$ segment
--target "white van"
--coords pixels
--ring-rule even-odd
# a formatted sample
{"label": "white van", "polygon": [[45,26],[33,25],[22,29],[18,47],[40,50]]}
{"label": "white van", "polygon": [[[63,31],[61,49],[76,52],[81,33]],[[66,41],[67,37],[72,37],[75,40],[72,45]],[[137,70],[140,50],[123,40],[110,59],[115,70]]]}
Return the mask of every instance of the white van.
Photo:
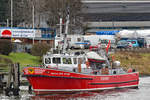
{"label": "white van", "polygon": [[84,48],[84,39],[82,35],[67,35],[68,47],[72,49],[76,49],[77,48],[81,49]]}

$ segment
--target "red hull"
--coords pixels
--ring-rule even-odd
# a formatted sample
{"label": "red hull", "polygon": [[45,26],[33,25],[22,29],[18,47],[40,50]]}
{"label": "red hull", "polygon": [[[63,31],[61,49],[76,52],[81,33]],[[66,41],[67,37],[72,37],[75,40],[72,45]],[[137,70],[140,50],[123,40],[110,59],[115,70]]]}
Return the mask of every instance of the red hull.
{"label": "red hull", "polygon": [[26,76],[33,88],[35,93],[37,94],[41,94],[56,93],[72,92],[83,91],[95,91],[100,90],[117,88],[132,87],[138,87],[139,79],[139,73],[137,72],[124,74],[118,75],[88,75],[79,73],[67,72],[58,70],[42,68],[28,67],[23,70],[24,71],[24,75]]}

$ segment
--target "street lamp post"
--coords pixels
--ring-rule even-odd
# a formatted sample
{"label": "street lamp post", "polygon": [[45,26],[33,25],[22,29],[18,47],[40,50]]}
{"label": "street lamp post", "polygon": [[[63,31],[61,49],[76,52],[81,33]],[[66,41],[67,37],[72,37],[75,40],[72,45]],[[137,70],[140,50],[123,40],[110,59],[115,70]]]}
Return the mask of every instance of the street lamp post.
{"label": "street lamp post", "polygon": [[13,0],[11,0],[11,29],[13,26]]}
{"label": "street lamp post", "polygon": [[[11,33],[12,33],[13,21],[13,0],[11,0],[11,8],[10,6],[11,10]],[[12,36],[10,37],[11,39],[12,42]]]}
{"label": "street lamp post", "polygon": [[33,46],[34,44],[35,32],[34,28],[36,27],[34,26],[35,24],[34,12],[36,12],[34,10],[35,8],[33,3],[32,10],[32,22],[33,26],[32,24],[33,31],[33,35],[34,33],[33,38]]}
{"label": "street lamp post", "polygon": [[9,19],[7,19],[7,27],[9,27]]}

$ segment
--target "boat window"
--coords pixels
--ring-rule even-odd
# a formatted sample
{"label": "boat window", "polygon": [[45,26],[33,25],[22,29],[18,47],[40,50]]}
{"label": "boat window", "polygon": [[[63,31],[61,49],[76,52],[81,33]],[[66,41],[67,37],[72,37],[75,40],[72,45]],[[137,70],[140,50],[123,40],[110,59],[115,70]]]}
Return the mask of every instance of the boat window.
{"label": "boat window", "polygon": [[72,64],[71,59],[72,58],[63,58],[63,64]]}
{"label": "boat window", "polygon": [[77,59],[75,58],[73,58],[74,64],[77,64]]}
{"label": "boat window", "polygon": [[85,58],[78,58],[78,63],[81,64],[85,64],[86,60]]}
{"label": "boat window", "polygon": [[82,64],[82,62],[83,62],[81,58],[78,58],[78,64]]}
{"label": "boat window", "polygon": [[86,60],[85,58],[82,58],[82,64],[85,64]]}
{"label": "boat window", "polygon": [[45,58],[45,64],[51,64],[51,58]]}
{"label": "boat window", "polygon": [[61,58],[53,58],[53,63],[58,64],[62,63],[61,62]]}

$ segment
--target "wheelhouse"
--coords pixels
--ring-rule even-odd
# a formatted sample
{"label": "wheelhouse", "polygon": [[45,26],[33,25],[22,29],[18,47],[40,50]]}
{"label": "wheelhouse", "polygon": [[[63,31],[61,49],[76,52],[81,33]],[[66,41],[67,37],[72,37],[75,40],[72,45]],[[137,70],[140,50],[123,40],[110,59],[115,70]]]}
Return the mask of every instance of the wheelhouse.
{"label": "wheelhouse", "polygon": [[45,67],[50,68],[60,68],[58,69],[67,68],[77,68],[79,63],[80,65],[81,63],[81,67],[84,68],[86,67],[85,63],[87,60],[87,58],[83,55],[81,56],[71,55],[57,54],[53,55],[55,54],[51,55],[47,55],[49,54],[45,55],[43,60],[45,60],[43,62],[45,66]]}

